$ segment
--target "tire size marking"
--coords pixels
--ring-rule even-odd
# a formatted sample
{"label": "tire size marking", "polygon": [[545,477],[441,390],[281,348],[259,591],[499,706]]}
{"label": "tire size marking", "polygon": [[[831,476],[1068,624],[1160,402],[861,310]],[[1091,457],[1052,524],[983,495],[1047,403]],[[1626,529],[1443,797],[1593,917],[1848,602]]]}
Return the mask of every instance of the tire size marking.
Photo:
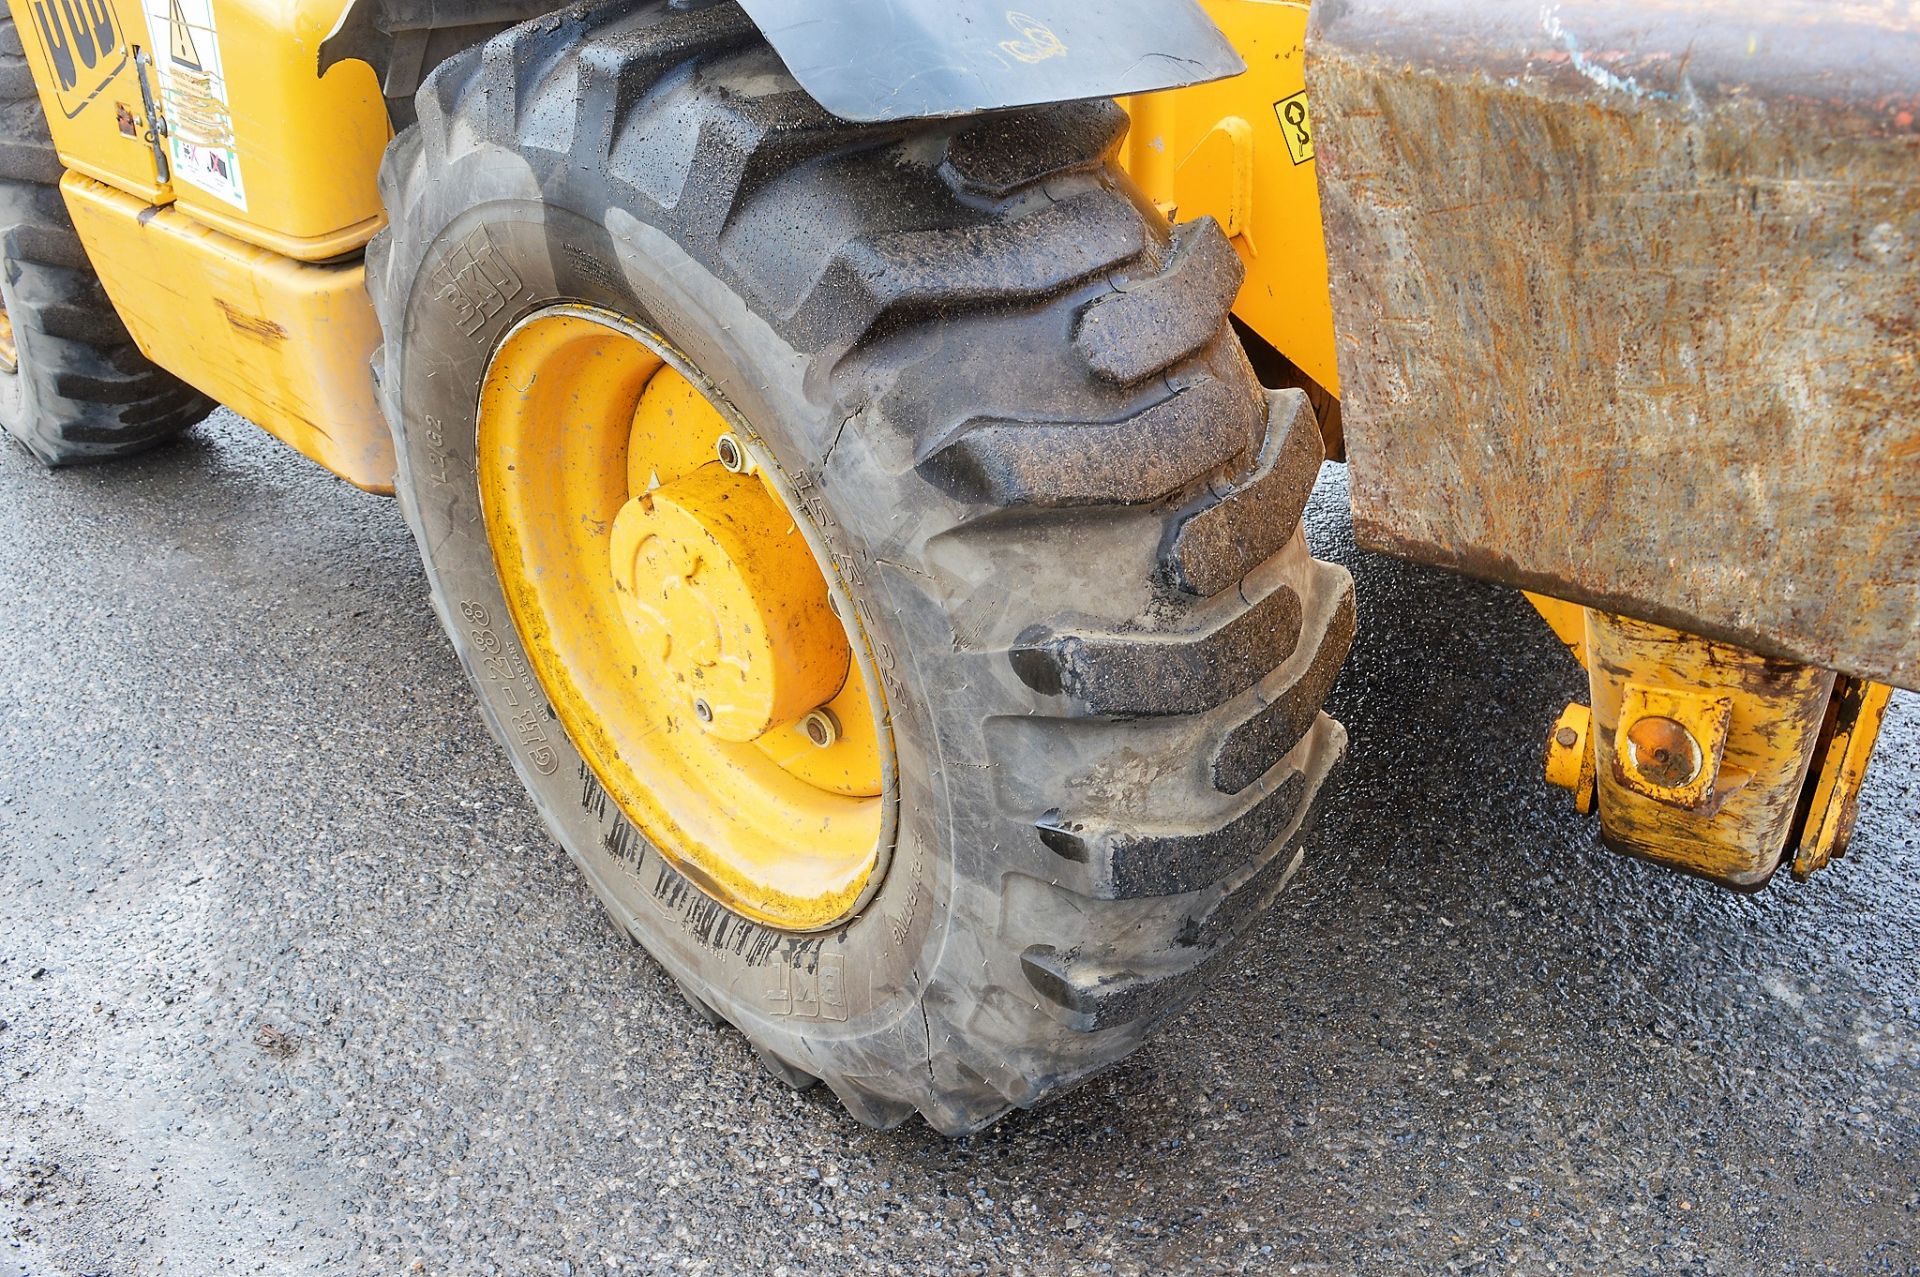
{"label": "tire size marking", "polygon": [[501,313],[509,303],[526,291],[525,281],[497,250],[485,225],[468,234],[433,270],[434,298],[453,310],[455,324],[468,338],[478,337],[486,321]]}
{"label": "tire size marking", "polygon": [[829,552],[833,564],[854,595],[854,607],[859,616],[877,665],[892,692],[898,695],[899,687],[894,675],[898,664],[897,657],[888,643],[876,635],[872,607],[866,595],[867,579],[866,572],[870,565],[854,551],[834,549]]}
{"label": "tire size marking", "polygon": [[443,427],[437,418],[428,415],[424,417],[423,436],[426,447],[424,468],[428,479],[438,486],[446,486],[449,482],[449,462],[446,454]]}
{"label": "tire size marking", "polygon": [[460,607],[489,686],[497,690],[506,702],[508,723],[539,775],[551,775],[557,770],[560,760],[546,729],[554,715],[539,691],[534,675],[518,648],[503,642],[492,626],[492,618],[484,605],[474,600],[463,600]]}
{"label": "tire size marking", "polygon": [[878,633],[866,588],[872,568],[871,562],[856,548],[841,549],[835,546],[830,530],[836,525],[826,504],[818,495],[818,483],[810,471],[801,469],[790,478],[794,501],[827,541],[830,560],[852,594],[854,607],[889,697],[900,698],[905,694],[897,676],[898,660],[892,648]]}
{"label": "tire size marking", "polygon": [[790,481],[794,499],[808,518],[823,534],[827,534],[836,525],[829,508],[817,496],[818,485],[812,473],[805,469],[799,469],[791,476]]}
{"label": "tire size marking", "polygon": [[918,836],[910,836],[913,852],[908,871],[910,884],[903,900],[901,912],[887,914],[889,936],[895,948],[903,948],[907,944],[922,897],[926,891],[923,883],[924,847]]}

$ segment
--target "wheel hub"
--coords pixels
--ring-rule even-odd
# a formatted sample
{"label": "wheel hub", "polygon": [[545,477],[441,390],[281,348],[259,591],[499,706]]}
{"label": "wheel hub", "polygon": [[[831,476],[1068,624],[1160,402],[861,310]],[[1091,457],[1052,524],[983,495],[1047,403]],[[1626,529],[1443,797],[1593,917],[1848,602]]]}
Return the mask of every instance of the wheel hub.
{"label": "wheel hub", "polygon": [[655,658],[660,675],[682,689],[704,731],[721,739],[744,743],[798,720],[831,699],[846,681],[852,651],[805,539],[756,476],[731,472],[717,462],[626,502],[614,524],[610,550],[614,584],[621,594],[622,611],[642,650]]}

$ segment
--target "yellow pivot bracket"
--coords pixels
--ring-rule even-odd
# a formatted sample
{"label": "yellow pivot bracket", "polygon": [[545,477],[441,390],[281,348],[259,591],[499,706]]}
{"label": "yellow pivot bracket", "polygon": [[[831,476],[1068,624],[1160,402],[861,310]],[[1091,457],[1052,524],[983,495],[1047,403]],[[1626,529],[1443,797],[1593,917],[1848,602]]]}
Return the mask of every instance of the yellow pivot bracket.
{"label": "yellow pivot bracket", "polygon": [[1527,597],[1588,671],[1591,705],[1570,704],[1549,733],[1545,773],[1549,782],[1570,792],[1583,815],[1598,809],[1603,840],[1616,850],[1744,890],[1757,889],[1785,863],[1801,881],[1844,851],[1857,811],[1858,798],[1891,689],[1653,624],[1531,594]]}

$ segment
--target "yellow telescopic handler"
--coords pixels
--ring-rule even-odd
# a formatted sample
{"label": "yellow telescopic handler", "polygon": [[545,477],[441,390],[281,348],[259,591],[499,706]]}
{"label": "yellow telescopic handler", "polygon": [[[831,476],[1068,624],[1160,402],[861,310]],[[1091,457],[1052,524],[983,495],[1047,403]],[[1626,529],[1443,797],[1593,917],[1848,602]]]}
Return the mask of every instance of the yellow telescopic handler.
{"label": "yellow telescopic handler", "polygon": [[622,928],[673,976],[696,1013],[737,1026],[772,1073],[798,1088],[824,1081],[862,1123],[973,1131],[1121,1059],[1224,965],[1295,871],[1348,736],[1321,711],[1355,629],[1351,577],[1311,556],[1300,518],[1324,458],[1346,461],[1361,543],[1521,588],[1588,671],[1591,696],[1542,729],[1547,773],[1614,849],[1745,891],[1841,856],[1892,687],[1920,687],[1920,19],[1904,4],[1699,0],[1020,0],[1016,6],[865,0],[10,0],[0,51],[0,428],[49,466],[109,460],[159,446],[224,404],[357,487],[397,495],[481,710],[549,826]]}

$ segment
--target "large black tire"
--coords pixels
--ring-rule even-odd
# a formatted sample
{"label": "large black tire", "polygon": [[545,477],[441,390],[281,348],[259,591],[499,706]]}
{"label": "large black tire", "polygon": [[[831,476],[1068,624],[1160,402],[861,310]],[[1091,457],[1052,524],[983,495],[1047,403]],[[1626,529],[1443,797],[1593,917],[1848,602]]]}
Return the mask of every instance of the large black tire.
{"label": "large black tire", "polygon": [[[400,447],[400,487],[439,610],[495,728],[551,827],[621,924],[675,977],[696,1008],[736,1024],[776,1073],[797,1085],[823,1078],[862,1122],[888,1127],[917,1111],[945,1133],[973,1131],[1124,1057],[1220,964],[1297,867],[1316,794],[1346,748],[1343,729],[1317,711],[1342,661],[1354,618],[1348,573],[1312,559],[1297,525],[1322,454],[1312,415],[1298,392],[1264,395],[1225,322],[1241,266],[1210,220],[1171,230],[1110,163],[1126,118],[1107,102],[956,121],[859,127],[829,117],[797,87],[736,6],[586,5],[521,26],[444,65],[422,89],[419,126],[396,139],[382,176],[393,228],[370,248],[370,279],[386,332],[383,392]],[[558,758],[532,750],[483,658],[499,642],[519,661],[480,516],[474,466],[476,389],[492,348],[518,317],[563,298],[616,311],[668,336],[753,426],[830,548],[876,643],[899,755],[898,831],[885,881],[856,918],[822,935],[783,935],[728,912],[682,878],[626,821],[562,738]]]}
{"label": "large black tire", "polygon": [[63,174],[14,21],[0,17],[0,298],[13,333],[18,370],[0,373],[0,428],[49,467],[106,460],[145,451],[181,433],[213,411],[213,401],[150,362],[137,348],[100,283],[72,226],[58,184]]}

